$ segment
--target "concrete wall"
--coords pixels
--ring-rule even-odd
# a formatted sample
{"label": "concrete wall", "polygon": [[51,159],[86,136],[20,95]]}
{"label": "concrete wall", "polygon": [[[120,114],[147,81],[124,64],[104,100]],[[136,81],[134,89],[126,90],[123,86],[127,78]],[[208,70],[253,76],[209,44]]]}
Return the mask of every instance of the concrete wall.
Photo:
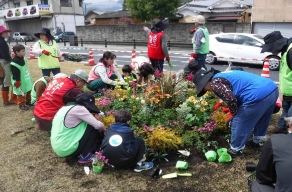
{"label": "concrete wall", "polygon": [[[84,41],[103,41],[107,38],[107,41],[128,42],[132,42],[134,38],[138,42],[143,42],[147,41],[147,37],[146,33],[142,29],[142,24],[138,24],[136,25],[110,25],[104,26],[106,25],[100,26],[96,25],[78,26],[76,28],[77,32],[77,36],[82,37]],[[170,24],[168,28],[164,31],[167,35],[169,40],[173,43],[177,43],[190,44],[192,36],[189,32],[190,29],[194,28],[194,24],[183,24],[179,23],[177,24]],[[234,25],[235,32],[244,33],[250,33],[250,24],[246,23],[207,23],[206,25],[208,28],[210,34],[218,33],[224,31],[224,26]],[[149,28],[151,26],[147,25]]]}
{"label": "concrete wall", "polygon": [[254,0],[253,3],[252,18],[252,22],[292,22],[292,1],[290,0]]}

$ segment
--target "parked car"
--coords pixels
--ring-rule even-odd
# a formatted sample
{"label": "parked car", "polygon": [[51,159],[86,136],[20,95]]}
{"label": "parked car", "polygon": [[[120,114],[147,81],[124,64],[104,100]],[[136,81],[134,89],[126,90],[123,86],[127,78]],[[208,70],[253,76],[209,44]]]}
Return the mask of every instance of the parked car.
{"label": "parked car", "polygon": [[69,41],[69,37],[71,36],[75,36],[75,33],[74,32],[70,32],[66,31],[68,32],[63,32],[55,34],[54,37],[57,42],[60,42]]}
{"label": "parked car", "polygon": [[262,64],[266,58],[270,59],[269,62],[269,69],[274,71],[279,69],[280,57],[273,55],[269,52],[261,53],[261,50],[264,43],[262,36],[256,34],[236,33],[222,33],[218,34],[213,34],[209,36],[210,42],[210,51],[206,58],[206,64],[213,64],[217,61],[229,61],[241,63],[258,64]]}
{"label": "parked car", "polygon": [[16,40],[19,41],[33,41],[33,37],[30,35],[24,32],[14,32],[12,37],[14,41],[15,40],[16,42]]}

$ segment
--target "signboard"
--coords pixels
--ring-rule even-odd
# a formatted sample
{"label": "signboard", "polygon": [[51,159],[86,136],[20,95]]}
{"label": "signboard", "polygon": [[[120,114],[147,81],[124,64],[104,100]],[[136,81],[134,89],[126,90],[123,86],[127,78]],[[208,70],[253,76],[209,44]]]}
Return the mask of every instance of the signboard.
{"label": "signboard", "polygon": [[52,12],[50,5],[38,4],[34,5],[32,5],[23,7],[19,7],[11,9],[2,10],[2,16],[5,16],[7,20],[8,19],[13,18],[13,19],[17,18],[21,19],[25,19],[25,17],[29,17],[42,15],[51,14]]}

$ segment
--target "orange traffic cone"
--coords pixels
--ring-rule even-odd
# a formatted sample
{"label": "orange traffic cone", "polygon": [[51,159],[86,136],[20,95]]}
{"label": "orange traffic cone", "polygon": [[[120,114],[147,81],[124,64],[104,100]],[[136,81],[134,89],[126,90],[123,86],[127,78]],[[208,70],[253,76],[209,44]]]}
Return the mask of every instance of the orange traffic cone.
{"label": "orange traffic cone", "polygon": [[269,69],[269,59],[265,59],[264,62],[264,63],[261,75],[263,77],[269,78],[270,77],[269,74],[270,74]]}
{"label": "orange traffic cone", "polygon": [[32,46],[30,46],[30,59],[35,59],[35,56],[32,51]]}
{"label": "orange traffic cone", "polygon": [[96,64],[94,60],[94,58],[92,48],[90,48],[89,51],[89,56],[88,65],[92,65],[91,66]]}
{"label": "orange traffic cone", "polygon": [[12,44],[11,51],[11,58],[14,58],[15,56],[15,54],[13,50],[13,46]]}

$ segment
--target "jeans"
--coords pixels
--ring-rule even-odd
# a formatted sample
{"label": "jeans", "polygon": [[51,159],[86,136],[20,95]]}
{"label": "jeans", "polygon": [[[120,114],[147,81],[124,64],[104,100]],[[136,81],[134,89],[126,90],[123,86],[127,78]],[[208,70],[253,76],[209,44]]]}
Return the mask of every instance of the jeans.
{"label": "jeans", "polygon": [[157,69],[161,72],[163,72],[163,68],[164,60],[156,60],[150,59],[152,67],[156,70]]}
{"label": "jeans", "polygon": [[55,75],[61,72],[60,69],[61,68],[53,68],[51,69],[42,69],[42,75],[45,76],[49,77],[50,76],[50,72],[54,73],[52,74]]}
{"label": "jeans", "polygon": [[[95,91],[95,94],[98,93],[98,90],[103,89],[109,89],[110,87],[110,85],[103,82],[101,78],[97,79],[96,79],[92,81],[87,84],[86,85],[89,90],[94,91]],[[112,80],[114,80],[118,78],[114,73],[110,78]]]}
{"label": "jeans", "polygon": [[278,121],[278,128],[281,129],[287,129],[287,124],[285,120],[284,121],[284,117],[291,117],[292,115],[292,101],[284,101],[283,99],[282,104],[282,113],[279,120]]}
{"label": "jeans", "polygon": [[207,54],[197,54],[197,57],[195,59],[198,63],[200,66],[200,68],[205,68],[207,70],[205,63],[205,61]]}
{"label": "jeans", "polygon": [[275,105],[277,99],[279,94],[278,89],[272,92],[272,93],[262,100],[252,104],[243,105],[239,106],[238,110],[232,121],[231,134],[231,143],[230,145],[232,150],[238,151],[244,149],[245,145],[249,138],[251,133],[253,132],[253,142],[257,143],[261,142],[266,136],[266,134],[270,121]]}

